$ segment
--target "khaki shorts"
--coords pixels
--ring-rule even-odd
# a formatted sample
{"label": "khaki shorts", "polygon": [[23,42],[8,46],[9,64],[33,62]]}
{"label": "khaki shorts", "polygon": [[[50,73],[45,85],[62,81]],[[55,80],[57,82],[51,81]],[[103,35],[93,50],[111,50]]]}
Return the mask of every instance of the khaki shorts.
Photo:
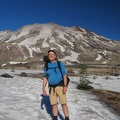
{"label": "khaki shorts", "polygon": [[57,103],[57,98],[59,98],[60,104],[66,104],[66,94],[63,94],[62,90],[63,92],[63,87],[62,86],[58,86],[54,88],[51,88],[51,91],[49,97],[50,95],[50,101],[51,105],[57,104],[58,102]]}

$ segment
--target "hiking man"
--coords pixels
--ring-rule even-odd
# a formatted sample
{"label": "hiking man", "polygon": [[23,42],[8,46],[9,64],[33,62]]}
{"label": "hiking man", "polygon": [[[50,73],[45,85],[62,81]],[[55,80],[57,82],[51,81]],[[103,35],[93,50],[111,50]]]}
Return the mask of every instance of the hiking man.
{"label": "hiking man", "polygon": [[62,107],[65,118],[65,120],[69,120],[69,115],[67,103],[66,97],[67,87],[67,83],[66,70],[64,65],[63,62],[60,62],[61,69],[61,73],[60,70],[58,67],[57,60],[57,55],[55,51],[53,50],[49,50],[48,52],[48,56],[49,62],[46,64],[49,66],[45,67],[44,68],[44,74],[43,85],[42,92],[43,90],[43,95],[46,96],[46,91],[45,87],[46,87],[48,81],[49,88],[49,92],[50,102],[52,106],[53,118],[53,120],[58,120],[57,116],[58,114],[58,108],[57,103],[58,105],[57,98],[58,96],[60,103]]}

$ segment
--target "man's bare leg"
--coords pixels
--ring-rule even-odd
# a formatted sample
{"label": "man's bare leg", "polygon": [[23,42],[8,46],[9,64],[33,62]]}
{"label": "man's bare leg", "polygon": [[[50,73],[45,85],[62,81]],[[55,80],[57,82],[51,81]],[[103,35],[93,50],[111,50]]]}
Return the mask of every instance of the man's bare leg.
{"label": "man's bare leg", "polygon": [[52,106],[53,118],[53,120],[59,120],[57,118],[58,112],[58,108],[57,104],[55,104],[53,105]]}
{"label": "man's bare leg", "polygon": [[62,107],[65,118],[68,118],[68,120],[69,120],[69,114],[68,108],[67,104],[63,104]]}

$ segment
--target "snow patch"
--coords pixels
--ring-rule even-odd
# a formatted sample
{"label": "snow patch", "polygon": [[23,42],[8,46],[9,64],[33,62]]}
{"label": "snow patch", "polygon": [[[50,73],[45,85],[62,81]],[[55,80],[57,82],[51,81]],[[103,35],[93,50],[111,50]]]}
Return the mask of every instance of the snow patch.
{"label": "snow patch", "polygon": [[24,64],[29,62],[18,62],[12,61],[8,63],[13,64],[18,64],[23,63]]}
{"label": "snow patch", "polygon": [[[49,99],[48,94],[48,88],[46,87],[47,92],[47,96],[45,97],[41,96],[42,92],[42,88],[43,84],[42,83],[42,79],[38,78],[31,78],[27,79],[26,77],[22,77],[18,76],[21,72],[24,72],[28,74],[32,73],[37,74],[42,73],[43,75],[43,71],[31,70],[15,70],[15,72],[11,72],[11,70],[4,70],[0,69],[0,74],[7,73],[13,76],[13,78],[7,78],[1,77],[0,80],[0,118],[3,120],[21,120],[22,117],[22,120],[51,120],[52,113],[51,110],[52,110]],[[113,112],[111,110],[108,106],[99,101],[99,98],[95,95],[90,92],[76,89],[76,87],[78,83],[80,78],[74,76],[69,78],[71,79],[67,92],[67,102],[69,110],[69,114],[70,120],[120,120],[120,116],[119,116]],[[108,76],[112,79],[105,80],[105,76],[99,76],[98,75],[96,79],[93,79],[93,75],[88,75],[90,81],[94,83],[91,85],[95,88],[100,89],[110,90],[118,92],[120,92],[120,83],[118,77],[112,76]],[[58,120],[63,120],[64,118],[63,112],[60,104],[58,101],[58,107],[59,111]]]}
{"label": "snow patch", "polygon": [[102,57],[99,53],[98,56],[96,59],[97,61],[101,60]]}
{"label": "snow patch", "polygon": [[60,59],[64,61],[66,60],[70,61],[69,60],[73,62],[76,62],[74,61],[79,62],[77,60],[79,53],[77,53],[73,51],[71,51],[71,55],[70,56],[66,56],[64,59]]}

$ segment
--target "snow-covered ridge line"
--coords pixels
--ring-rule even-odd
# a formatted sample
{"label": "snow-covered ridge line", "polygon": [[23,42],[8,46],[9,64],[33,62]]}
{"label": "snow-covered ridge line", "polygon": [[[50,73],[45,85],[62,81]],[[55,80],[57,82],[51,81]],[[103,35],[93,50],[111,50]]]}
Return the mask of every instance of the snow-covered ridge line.
{"label": "snow-covered ridge line", "polygon": [[[23,26],[23,27],[15,31],[1,31],[0,34],[0,51],[3,51],[0,53],[1,59],[0,64],[4,64],[4,61],[8,62],[13,61],[17,62],[22,61],[27,59],[28,61],[31,60],[35,61],[37,59],[41,60],[45,54],[46,54],[49,49],[55,49],[60,59],[69,64],[76,63],[85,62],[83,61],[90,62],[95,62],[95,63],[99,62],[103,63],[105,61],[109,62],[110,61],[115,61],[115,62],[119,61],[120,57],[120,42],[115,41],[111,41],[110,39],[105,38],[102,36],[100,36],[93,32],[82,28],[77,26],[70,27],[66,27],[62,26],[52,23],[47,23],[49,24],[35,24]],[[106,54],[102,53],[107,50]],[[101,54],[100,54],[96,51],[100,51]],[[105,56],[109,56],[108,58]],[[100,58],[101,55],[101,60]]]}

